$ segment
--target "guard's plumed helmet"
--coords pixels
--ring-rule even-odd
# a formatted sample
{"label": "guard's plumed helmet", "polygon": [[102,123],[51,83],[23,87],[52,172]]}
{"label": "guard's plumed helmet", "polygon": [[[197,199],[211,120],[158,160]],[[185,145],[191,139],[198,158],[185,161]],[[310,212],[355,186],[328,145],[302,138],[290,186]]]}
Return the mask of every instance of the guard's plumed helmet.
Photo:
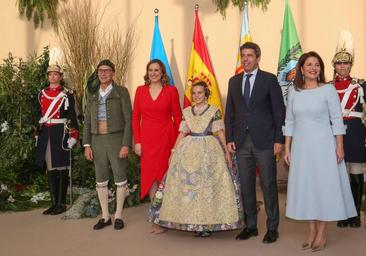
{"label": "guard's plumed helmet", "polygon": [[61,49],[57,47],[54,47],[50,49],[49,54],[49,65],[47,69],[47,74],[50,72],[57,72],[61,74],[63,74],[64,55]]}
{"label": "guard's plumed helmet", "polygon": [[334,68],[336,63],[340,63],[344,62],[345,63],[349,63],[353,64],[354,58],[354,54],[353,39],[352,34],[348,31],[343,29],[340,33],[336,50],[336,52],[332,60],[332,64]]}

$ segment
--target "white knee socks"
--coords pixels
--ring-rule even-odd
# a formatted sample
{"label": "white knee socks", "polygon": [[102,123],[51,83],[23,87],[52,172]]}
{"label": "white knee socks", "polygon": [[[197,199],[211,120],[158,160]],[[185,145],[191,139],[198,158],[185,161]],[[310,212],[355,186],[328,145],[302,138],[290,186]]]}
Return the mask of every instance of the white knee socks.
{"label": "white knee socks", "polygon": [[115,219],[122,219],[122,212],[125,199],[126,195],[126,185],[122,186],[117,186],[116,197],[116,206]]}
{"label": "white knee socks", "polygon": [[102,217],[105,221],[105,222],[109,220],[110,216],[109,218],[108,201],[108,187],[106,186],[102,187],[98,187],[96,188],[99,200],[101,207],[102,213]]}

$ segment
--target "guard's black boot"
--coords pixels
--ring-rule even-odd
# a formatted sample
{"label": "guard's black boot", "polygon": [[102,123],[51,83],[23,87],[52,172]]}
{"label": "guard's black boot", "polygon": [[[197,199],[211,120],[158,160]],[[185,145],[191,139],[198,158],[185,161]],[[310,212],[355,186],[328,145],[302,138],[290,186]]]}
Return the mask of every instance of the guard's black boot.
{"label": "guard's black boot", "polygon": [[47,210],[43,211],[43,214],[46,215],[52,214],[52,213],[56,207],[58,198],[57,197],[58,191],[58,187],[59,181],[58,183],[59,175],[59,174],[57,170],[50,170],[52,171],[47,171],[48,180],[49,192],[50,192],[51,206]]}
{"label": "guard's black boot", "polygon": [[62,213],[66,211],[66,199],[68,183],[68,170],[60,170],[58,171],[60,174],[58,192],[58,199],[57,204],[54,210],[51,214],[53,215],[57,215]]}
{"label": "guard's black boot", "polygon": [[354,217],[348,219],[350,227],[354,228],[358,228],[361,226],[360,215],[360,211],[361,209],[363,192],[364,178],[363,174],[350,174],[350,180],[352,193],[356,209],[358,216]]}

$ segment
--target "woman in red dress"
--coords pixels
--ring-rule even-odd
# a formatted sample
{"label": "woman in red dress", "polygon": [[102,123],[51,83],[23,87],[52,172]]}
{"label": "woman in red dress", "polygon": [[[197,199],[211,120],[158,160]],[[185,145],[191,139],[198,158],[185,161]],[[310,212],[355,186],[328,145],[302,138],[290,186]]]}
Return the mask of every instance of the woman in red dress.
{"label": "woman in red dress", "polygon": [[148,194],[152,200],[158,187],[168,168],[168,163],[171,152],[174,146],[182,116],[177,88],[173,86],[169,86],[169,79],[164,65],[159,59],[154,59],[147,64],[145,77],[144,75],[145,84],[138,87],[135,94],[134,105],[132,119],[132,124],[135,146],[135,153],[141,157],[141,184],[140,197],[143,198]]}

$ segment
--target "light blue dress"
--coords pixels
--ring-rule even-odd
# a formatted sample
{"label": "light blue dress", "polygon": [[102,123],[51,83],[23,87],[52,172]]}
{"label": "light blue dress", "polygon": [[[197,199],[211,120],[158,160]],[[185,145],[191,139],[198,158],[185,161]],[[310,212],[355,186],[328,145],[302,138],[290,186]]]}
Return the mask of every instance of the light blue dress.
{"label": "light blue dress", "polygon": [[340,101],[334,86],[330,84],[326,84],[317,88],[297,91],[293,88],[290,89],[289,93],[284,132],[284,136],[292,136],[290,169],[288,182],[286,216],[293,219],[300,220],[310,220],[333,221],[346,219],[357,215],[350,187],[349,180],[344,161],[337,165],[336,156],[336,144],[335,135],[341,135],[345,134],[345,127],[343,123]]}

